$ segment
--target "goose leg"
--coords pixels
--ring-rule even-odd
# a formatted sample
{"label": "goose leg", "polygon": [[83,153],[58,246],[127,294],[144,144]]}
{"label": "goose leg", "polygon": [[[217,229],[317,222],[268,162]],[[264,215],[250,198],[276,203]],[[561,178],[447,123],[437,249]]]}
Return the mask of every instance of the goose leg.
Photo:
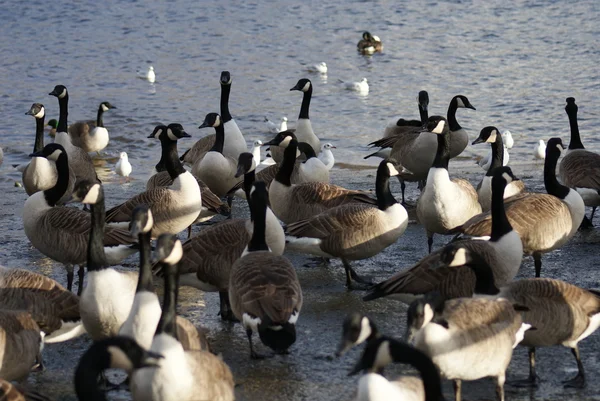
{"label": "goose leg", "polygon": [[85,265],[81,264],[83,265],[79,265],[78,273],[78,277],[79,281],[77,295],[80,296],[81,296],[84,285],[85,267]]}
{"label": "goose leg", "polygon": [[191,237],[192,231],[192,225],[190,225],[187,229],[188,239],[192,238]]}
{"label": "goose leg", "polygon": [[593,223],[593,219],[595,212],[595,211],[597,207],[595,206],[593,206],[592,211],[590,218],[590,223]]}
{"label": "goose leg", "polygon": [[578,370],[578,374],[573,378],[564,382],[564,388],[585,388],[585,377],[584,368],[580,358],[579,350],[577,345],[571,349],[572,353],[576,359]]}
{"label": "goose leg", "polygon": [[539,253],[534,253],[533,256],[534,260],[535,272],[535,277],[538,278],[540,277],[542,264],[541,258],[541,254]]}
{"label": "goose leg", "polygon": [[404,206],[410,206],[406,203],[405,198],[405,194],[406,184],[404,180],[399,176],[398,175],[398,179],[401,185],[402,200],[401,204]]}
{"label": "goose leg", "polygon": [[250,351],[250,355],[251,359],[264,359],[265,357],[266,356],[256,353],[254,350],[252,338],[252,334],[253,334],[252,330],[248,328],[247,330],[246,328],[246,333],[249,341]]}
{"label": "goose leg", "polygon": [[229,299],[229,295],[228,292],[219,292],[220,302],[220,310],[219,314],[220,314],[222,320],[226,321],[235,322],[240,322],[234,315],[232,311]]}
{"label": "goose leg", "polygon": [[[356,289],[367,289],[375,284],[370,280],[362,277],[358,275],[350,265],[348,261],[342,258],[342,262],[344,266],[346,274],[346,284],[347,288],[351,290]],[[356,283],[364,284],[362,286],[356,284]]]}
{"label": "goose leg", "polygon": [[517,380],[513,381],[511,379],[510,385],[514,387],[520,387],[518,388],[529,387],[536,387],[538,382],[538,377],[536,373],[535,347],[528,347],[529,365],[529,377],[526,379]]}
{"label": "goose leg", "polygon": [[434,234],[429,232],[427,232],[427,236],[428,250],[430,254],[432,251],[433,242],[433,238]]}
{"label": "goose leg", "polygon": [[67,289],[72,292],[72,288],[74,276],[74,266],[70,264],[66,264],[68,265],[65,265],[67,270]]}
{"label": "goose leg", "polygon": [[504,389],[505,377],[505,375],[498,376],[496,390],[497,396],[497,400],[499,401],[503,401],[505,400]]}
{"label": "goose leg", "polygon": [[[227,203],[229,207],[230,211],[232,210],[233,196],[227,196]],[[232,218],[232,214],[231,211],[227,217],[227,219],[231,219]]]}
{"label": "goose leg", "polygon": [[462,381],[460,380],[454,380],[453,383],[454,390],[455,396],[455,401],[461,401],[461,397]]}

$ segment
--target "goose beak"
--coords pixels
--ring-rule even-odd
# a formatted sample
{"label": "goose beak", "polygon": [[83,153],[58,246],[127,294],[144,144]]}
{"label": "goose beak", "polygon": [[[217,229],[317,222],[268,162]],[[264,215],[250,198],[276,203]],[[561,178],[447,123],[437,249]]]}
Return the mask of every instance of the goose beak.
{"label": "goose beak", "polygon": [[30,110],[26,112],[25,115],[34,115],[34,114],[33,110]]}
{"label": "goose beak", "polygon": [[407,175],[411,175],[414,173],[405,167],[400,165],[400,166],[397,167],[400,167],[400,174]]}
{"label": "goose beak", "polygon": [[340,344],[337,351],[336,352],[336,357],[340,357],[346,353],[353,345],[353,344],[351,341],[347,340],[343,340]]}
{"label": "goose beak", "polygon": [[56,96],[58,96],[58,92],[57,94],[53,89],[53,91],[49,93],[49,95]]}
{"label": "goose beak", "polygon": [[466,104],[466,108],[473,109],[471,110],[476,110],[476,109],[472,104],[468,104],[467,106]]}
{"label": "goose beak", "polygon": [[245,174],[246,172],[244,167],[241,163],[239,166],[238,164],[237,170],[235,176],[235,178],[237,178]]}
{"label": "goose beak", "polygon": [[485,140],[484,140],[480,137],[479,137],[473,141],[472,144],[473,145],[479,144],[485,142]]}
{"label": "goose beak", "polygon": [[198,128],[200,129],[210,127],[210,123],[209,125],[205,120]]}
{"label": "goose beak", "polygon": [[275,139],[277,138],[275,138],[271,140],[262,144],[261,146],[278,146],[280,142]]}
{"label": "goose beak", "polygon": [[180,134],[180,138],[190,138],[191,136],[191,135],[184,131],[181,131]]}

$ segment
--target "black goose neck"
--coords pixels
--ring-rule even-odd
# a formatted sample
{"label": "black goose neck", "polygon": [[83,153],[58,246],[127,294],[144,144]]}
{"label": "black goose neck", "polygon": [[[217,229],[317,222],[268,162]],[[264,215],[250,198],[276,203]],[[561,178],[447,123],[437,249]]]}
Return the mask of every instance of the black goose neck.
{"label": "black goose neck", "polygon": [[306,161],[312,158],[315,158],[316,156],[315,150],[313,149],[311,145],[305,142],[299,142],[298,145],[298,150],[303,153],[306,157]]}
{"label": "black goose neck", "polygon": [[59,119],[57,128],[57,132],[68,132],[68,122],[67,124],[68,116],[68,105],[69,97],[68,93],[62,98],[58,98],[59,104]]}
{"label": "black goose neck", "polygon": [[461,129],[462,128],[459,124],[456,119],[457,103],[456,99],[452,99],[452,100],[449,105],[447,112],[447,119],[449,126],[449,130],[452,131],[457,131]]}
{"label": "black goose neck", "polygon": [[253,169],[244,174],[244,176],[243,189],[246,196],[246,199],[250,199],[250,191],[256,179],[256,174],[255,169]]}
{"label": "black goose neck", "polygon": [[266,198],[265,200],[261,194],[258,199],[254,199],[250,198],[250,205],[251,217],[253,224],[253,232],[252,237],[248,245],[248,252],[261,251],[268,251],[269,249],[266,243]]}
{"label": "black goose neck", "polygon": [[165,263],[162,264],[166,272],[165,276],[164,299],[162,312],[156,331],[155,335],[166,334],[178,340],[176,326],[176,314],[178,283],[179,279],[178,274],[178,266]]}
{"label": "black goose neck", "polygon": [[34,147],[34,153],[37,152],[41,152],[44,147],[44,123],[45,117],[43,116],[39,118],[36,118],[36,133]]}
{"label": "black goose neck", "polygon": [[100,105],[98,109],[97,114],[96,126],[99,127],[104,127],[103,122],[103,116],[104,110],[102,105]]}
{"label": "black goose neck", "polygon": [[57,179],[56,183],[53,187],[49,189],[44,191],[44,196],[49,206],[55,206],[58,202],[63,196],[66,192],[68,188],[69,174],[68,157],[66,153],[62,152],[58,157],[55,163],[57,171]]}
{"label": "black goose neck", "polygon": [[443,134],[437,134],[437,149],[434,161],[432,167],[437,168],[443,168],[448,170],[450,149],[450,135],[446,127]]}
{"label": "black goose neck", "polygon": [[503,166],[504,160],[504,147],[502,137],[499,133],[496,133],[496,142],[491,143],[492,155],[490,166],[487,171],[486,176],[492,176],[495,169]]}
{"label": "black goose neck", "polygon": [[565,199],[569,193],[570,189],[567,187],[559,183],[556,177],[556,168],[558,160],[560,156],[560,151],[557,149],[550,149],[551,145],[547,147],[547,151],[544,166],[544,180],[545,188],[548,194],[553,195],[561,199]]}
{"label": "black goose neck", "polygon": [[425,391],[425,401],[438,401],[443,400],[442,388],[440,375],[436,367],[428,356],[415,348],[403,343],[389,339],[390,353],[394,362],[405,363],[412,365],[418,371],[422,378]]}
{"label": "black goose neck", "polygon": [[147,233],[141,233],[138,235],[140,250],[140,272],[136,292],[147,291],[154,292],[151,265],[150,263],[151,259],[151,231]]}
{"label": "black goose neck", "polygon": [[[164,165],[170,176],[173,181],[180,175],[186,172],[178,156],[177,146],[177,142],[164,137],[161,141],[161,161],[158,163],[164,162]],[[159,167],[157,164],[157,172]]]}
{"label": "black goose neck", "polygon": [[212,151],[217,152],[222,154],[223,153],[224,145],[225,134],[224,129],[224,124],[222,121],[220,124],[215,127],[215,134],[216,132],[215,141],[210,151]]}
{"label": "black goose neck", "polygon": [[501,291],[496,287],[493,272],[490,266],[477,254],[474,253],[471,255],[472,259],[467,265],[474,273],[476,278],[476,282],[474,292],[474,294],[495,295]]}
{"label": "black goose neck", "polygon": [[99,377],[102,371],[109,368],[109,359],[105,352],[101,352],[98,348],[93,345],[81,358],[76,369],[74,383],[75,381],[75,388],[78,399],[84,401],[106,401],[106,397],[104,392],[99,389]]}
{"label": "black goose neck", "polygon": [[573,109],[567,109],[567,114],[569,119],[570,129],[570,140],[569,144],[568,149],[572,150],[573,149],[584,149],[584,146],[581,140],[579,129],[578,126],[577,111],[574,107]]}
{"label": "black goose neck", "polygon": [[87,267],[89,271],[98,271],[107,268],[108,264],[104,249],[105,208],[103,189],[100,187],[97,202],[90,205],[91,213],[91,226],[87,254]]}
{"label": "black goose neck", "polygon": [[504,193],[506,185],[506,180],[496,180],[492,179],[491,215],[492,219],[492,227],[490,241],[497,241],[506,234],[513,230],[513,229],[506,215],[504,201]]}
{"label": "black goose neck", "polygon": [[428,109],[424,107],[419,104],[419,110],[421,122],[422,124],[426,124],[428,120],[429,116],[428,115]]}
{"label": "black goose neck", "polygon": [[389,182],[390,178],[389,171],[386,163],[380,163],[377,171],[376,180],[376,187],[377,205],[380,210],[384,211],[391,206],[397,203],[390,190]]}
{"label": "black goose neck", "polygon": [[301,107],[298,119],[309,119],[309,112],[310,104],[312,96],[312,85],[311,83],[306,91],[303,92],[303,97],[301,105]]}
{"label": "black goose neck", "polygon": [[231,87],[230,83],[226,84],[221,84],[220,112],[223,123],[233,120],[229,110],[229,99]]}
{"label": "black goose neck", "polygon": [[296,140],[292,139],[284,151],[283,159],[275,178],[279,182],[287,186],[291,186],[291,178],[294,168],[295,163],[298,144]]}

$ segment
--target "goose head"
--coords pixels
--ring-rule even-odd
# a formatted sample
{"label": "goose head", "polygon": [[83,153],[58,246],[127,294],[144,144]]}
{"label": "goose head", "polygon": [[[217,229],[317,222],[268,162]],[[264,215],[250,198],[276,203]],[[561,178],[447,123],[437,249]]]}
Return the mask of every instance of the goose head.
{"label": "goose head", "polygon": [[54,143],[45,146],[41,151],[33,153],[28,156],[33,157],[44,157],[52,161],[56,162],[59,157],[63,154],[66,155],[66,151],[61,145]]}
{"label": "goose head", "polygon": [[244,152],[239,155],[238,159],[237,170],[235,176],[236,178],[241,176],[251,171],[255,170],[256,166],[256,162],[252,154],[247,152]]}
{"label": "goose head", "polygon": [[411,172],[395,160],[392,158],[381,160],[380,165],[385,165],[387,171],[389,175],[389,177],[397,176],[403,174],[411,174]]}
{"label": "goose head", "polygon": [[419,106],[424,110],[428,110],[429,100],[428,92],[424,90],[423,90],[419,92],[417,99]]}
{"label": "goose head", "polygon": [[263,146],[278,146],[284,148],[288,146],[292,139],[297,139],[294,133],[290,131],[283,131],[279,133],[271,140],[263,144]]}
{"label": "goose head", "polygon": [[367,31],[364,31],[362,35],[362,39],[366,41],[370,41],[373,40],[373,37],[371,33]]}
{"label": "goose head", "polygon": [[429,132],[434,134],[441,135],[449,133],[449,127],[446,118],[439,116],[432,116],[428,119],[424,132]]}
{"label": "goose head", "polygon": [[573,97],[569,97],[565,99],[567,103],[565,107],[565,112],[566,110],[567,114],[571,114],[572,113],[577,114],[578,110],[578,107],[575,102],[575,98]]}
{"label": "goose head", "polygon": [[405,338],[407,342],[411,342],[418,331],[433,320],[436,311],[442,310],[445,301],[441,294],[436,292],[432,292],[427,294],[423,297],[412,302],[409,306],[407,313],[406,336]]}
{"label": "goose head", "polygon": [[74,187],[72,195],[72,201],[79,202],[88,205],[94,205],[103,199],[103,192],[101,184],[85,180],[80,182]]}
{"label": "goose head", "polygon": [[181,124],[177,123],[170,123],[166,128],[166,129],[159,138],[163,139],[167,139],[171,141],[175,142],[182,138],[188,138],[192,135],[187,134]]}
{"label": "goose head", "polygon": [[499,134],[499,132],[497,128],[492,126],[487,126],[489,127],[484,127],[480,132],[479,137],[475,139],[472,143],[472,145],[488,142],[486,143],[495,143]]}
{"label": "goose head", "polygon": [[34,103],[29,110],[24,114],[29,115],[30,115],[36,118],[37,119],[43,118],[45,115],[45,109],[42,103]]}
{"label": "goose head", "polygon": [[166,132],[167,128],[167,126],[163,124],[160,124],[156,126],[153,131],[148,137],[149,138],[159,139],[163,133],[164,132]]}
{"label": "goose head", "polygon": [[298,81],[296,85],[289,90],[291,91],[296,90],[304,92],[306,92],[310,89],[312,84],[310,80],[306,78],[303,78]]}
{"label": "goose head", "polygon": [[222,120],[219,114],[217,113],[210,113],[208,114],[207,114],[203,122],[198,128],[200,129],[209,127],[213,127],[215,128],[221,125],[222,124]]}
{"label": "goose head", "polygon": [[562,142],[561,138],[556,137],[548,140],[546,147],[546,157],[548,158],[553,157],[557,159],[559,158],[561,153],[565,148]]}
{"label": "goose head", "polygon": [[48,94],[56,97],[60,99],[65,98],[68,94],[67,88],[63,85],[56,85],[53,90],[53,91]]}
{"label": "goose head", "polygon": [[171,265],[177,264],[181,259],[183,255],[183,251],[181,242],[175,235],[171,234],[161,234],[158,238],[156,244],[156,254],[158,261]]}
{"label": "goose head", "polygon": [[231,85],[232,81],[231,75],[229,71],[222,71],[220,78],[220,84],[223,85]]}
{"label": "goose head", "polygon": [[369,318],[357,312],[355,312],[346,316],[343,323],[343,329],[341,341],[336,352],[336,356],[341,356],[351,348],[362,343],[372,336],[377,336],[378,334],[377,328]]}
{"label": "goose head", "polygon": [[452,100],[456,105],[457,108],[468,108],[473,110],[477,110],[476,109],[470,102],[466,96],[462,95],[456,95]]}
{"label": "goose head", "polygon": [[133,210],[132,214],[132,218],[129,224],[129,230],[133,238],[137,238],[141,234],[146,234],[152,231],[153,223],[153,217],[152,213],[150,209],[147,205],[139,205]]}
{"label": "goose head", "polygon": [[78,372],[82,370],[84,362],[91,361],[103,368],[113,368],[122,369],[128,372],[132,372],[133,370],[148,367],[156,367],[163,356],[157,353],[145,350],[134,340],[130,338],[121,336],[116,336],[94,342],[82,357],[77,368]]}
{"label": "goose head", "polygon": [[100,107],[104,112],[109,110],[112,109],[116,109],[117,107],[113,105],[109,102],[105,101],[107,102],[102,102],[100,105]]}

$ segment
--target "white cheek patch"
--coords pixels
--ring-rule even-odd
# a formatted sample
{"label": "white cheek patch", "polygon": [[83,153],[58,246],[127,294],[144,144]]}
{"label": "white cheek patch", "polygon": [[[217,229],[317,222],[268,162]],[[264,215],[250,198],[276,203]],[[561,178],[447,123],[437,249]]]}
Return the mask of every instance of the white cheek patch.
{"label": "white cheek patch", "polygon": [[133,363],[125,353],[118,347],[114,346],[108,346],[107,350],[110,355],[110,367],[115,368],[122,369],[130,373],[133,369]]}
{"label": "white cheek patch", "polygon": [[445,126],[445,122],[444,120],[440,120],[436,126],[431,132],[437,134],[442,134]]}
{"label": "white cheek patch", "polygon": [[307,92],[309,90],[310,86],[310,82],[307,82],[302,89],[303,92]]}
{"label": "white cheek patch", "polygon": [[110,109],[104,104],[102,104],[102,106],[101,106],[103,111],[105,112]]}
{"label": "white cheek patch", "polygon": [[48,156],[46,158],[55,162],[62,153],[62,151],[58,149],[56,150],[55,150]]}
{"label": "white cheek patch", "polygon": [[378,369],[382,368],[386,366],[391,363],[392,363],[392,359],[389,347],[389,341],[383,341],[377,351],[375,359],[375,363],[373,368]]}
{"label": "white cheek patch", "polygon": [[491,143],[497,142],[496,141],[498,132],[495,130],[493,130],[488,138],[486,142]]}
{"label": "white cheek patch", "polygon": [[559,143],[555,146],[560,150],[558,151],[560,151],[564,150],[563,146]]}
{"label": "white cheek patch", "polygon": [[507,183],[511,183],[512,182],[512,178],[508,173],[504,173],[503,172],[502,177],[505,179]]}
{"label": "white cheek patch", "polygon": [[170,254],[165,258],[164,258],[163,262],[168,264],[173,265],[177,263],[182,259],[183,253],[181,241],[177,240],[176,240]]}
{"label": "white cheek patch", "polygon": [[37,119],[39,119],[45,116],[45,110],[43,106],[38,113],[33,116]]}
{"label": "white cheek patch", "polygon": [[179,138],[173,133],[171,129],[167,129],[167,136],[173,141],[177,141]]}
{"label": "white cheek patch", "polygon": [[463,248],[459,248],[456,252],[452,261],[449,265],[449,267],[455,267],[464,266],[466,263],[466,250]]}
{"label": "white cheek patch", "polygon": [[425,304],[424,309],[424,314],[423,323],[421,327],[422,328],[431,322],[434,316],[434,313],[432,309],[430,304]]}
{"label": "white cheek patch", "polygon": [[460,108],[464,108],[466,107],[462,99],[463,98],[458,97],[457,100],[457,107]]}
{"label": "white cheek patch", "polygon": [[159,138],[163,131],[162,129],[158,129],[155,134],[154,137],[155,139],[159,139]]}
{"label": "white cheek patch", "polygon": [[66,87],[58,97],[62,99],[63,98],[66,96],[67,92]]}
{"label": "white cheek patch", "polygon": [[100,184],[94,184],[88,191],[87,193],[81,202],[85,204],[96,204],[98,200],[100,191]]}
{"label": "white cheek patch", "polygon": [[147,217],[147,221],[142,231],[144,233],[146,233],[150,232],[153,226],[153,217],[152,213],[150,209],[148,209]]}
{"label": "white cheek patch", "polygon": [[366,340],[372,333],[371,327],[369,321],[367,317],[363,317],[361,321],[361,330],[359,334],[359,336],[355,343],[356,345],[360,344]]}
{"label": "white cheek patch", "polygon": [[389,175],[391,176],[395,176],[399,175],[399,173],[395,166],[391,163],[387,163],[387,166],[389,171]]}
{"label": "white cheek patch", "polygon": [[292,138],[291,136],[286,136],[280,143],[278,146],[281,147],[286,148],[289,144],[291,142]]}

